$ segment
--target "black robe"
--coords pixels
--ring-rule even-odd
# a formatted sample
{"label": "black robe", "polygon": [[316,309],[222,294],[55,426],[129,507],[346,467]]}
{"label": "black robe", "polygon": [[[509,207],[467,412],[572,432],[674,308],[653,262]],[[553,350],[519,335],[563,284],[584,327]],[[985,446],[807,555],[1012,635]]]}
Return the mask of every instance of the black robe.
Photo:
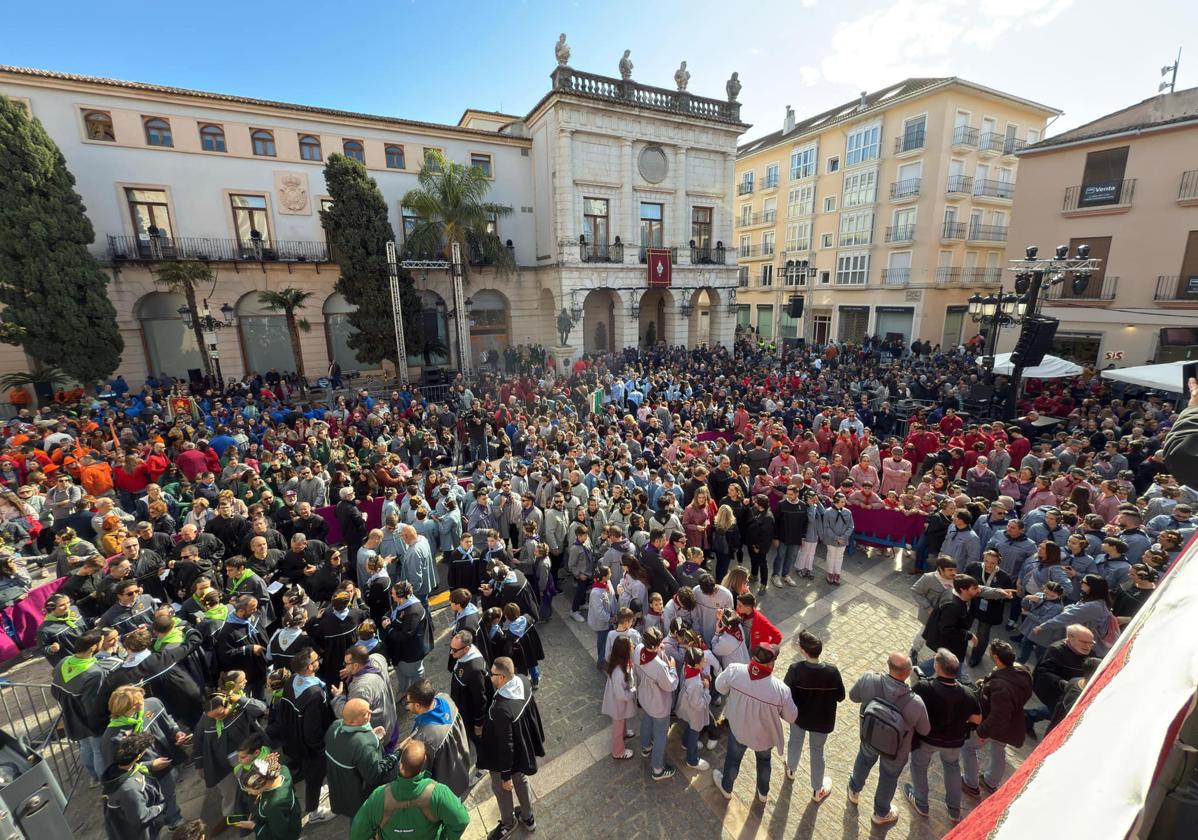
{"label": "black robe", "polygon": [[459,546],[445,552],[444,559],[448,566],[447,585],[450,590],[464,588],[476,595],[484,574],[481,558],[477,550],[473,549],[467,553],[463,553]]}
{"label": "black robe", "polygon": [[203,774],[204,784],[210,788],[215,787],[219,781],[231,773],[232,769],[228,756],[236,751],[250,736],[255,734],[264,737],[267,708],[262,702],[249,698],[242,698],[221,722],[220,731],[216,726],[217,721],[205,714],[194,732],[195,737],[192,755]]}
{"label": "black robe", "polygon": [[202,714],[202,697],[200,689],[185,668],[178,663],[199,646],[199,633],[185,637],[185,643],[160,652],[150,652],[148,656],[135,665],[122,664],[112,672],[106,690],[113,690],[122,685],[141,684],[147,695],[159,699],[172,717],[190,729],[194,728]]}
{"label": "black robe", "polygon": [[515,773],[533,776],[537,771],[537,757],[544,757],[544,731],[530,682],[527,677],[517,674],[511,680],[519,683],[515,698],[496,692],[492,699],[483,722],[483,733],[478,743],[478,757],[476,765],[479,769],[500,773],[507,780]]}
{"label": "black robe", "polygon": [[480,655],[468,660],[458,660],[452,669],[450,688],[450,697],[458,708],[472,740],[477,743],[477,738],[474,733],[474,727],[483,725],[494,691],[489,675],[488,662]]}
{"label": "black robe", "polygon": [[263,578],[251,570],[251,574],[237,585],[231,578],[228,582],[226,602],[231,603],[238,595],[253,595],[258,601],[259,626],[265,628],[274,622],[276,614],[270,593],[267,590],[267,585]]}
{"label": "black robe", "polygon": [[543,647],[535,626],[530,621],[523,635],[518,636],[508,628],[504,634],[506,642],[506,655],[512,659],[519,674],[529,675],[532,668],[545,658]]}
{"label": "black robe", "polygon": [[[247,691],[252,697],[261,698],[265,696],[265,688],[268,666],[265,654],[265,649],[269,641],[263,631],[253,624],[246,624],[227,620],[216,634],[214,641],[215,664],[220,671],[239,670],[245,672],[247,679]],[[264,649],[263,653],[257,654],[251,648],[256,645]]]}
{"label": "black robe", "polygon": [[539,621],[540,617],[536,595],[524,574],[517,570],[511,570],[507,579],[500,585],[493,588],[491,594],[483,596],[482,603],[483,610],[493,607],[503,608],[507,603],[514,603],[519,606],[522,615],[527,615],[532,622]]}
{"label": "black robe", "polygon": [[277,746],[282,752],[293,771],[299,770],[302,762],[324,758],[324,736],[334,718],[325,686],[320,684],[311,685],[299,695],[295,694],[294,677],[284,684],[282,696],[273,706],[267,732],[271,744]]}
{"label": "black robe", "polygon": [[291,669],[291,660],[295,653],[306,647],[315,647],[311,638],[303,630],[295,637],[290,645],[283,647],[278,630],[272,636],[268,648],[269,657],[272,670],[283,668]]}
{"label": "black robe", "polygon": [[344,620],[338,618],[330,607],[321,616],[310,623],[305,629],[323,658],[317,675],[328,685],[335,685],[341,682],[339,673],[344,667],[344,655],[348,649],[358,643],[357,632],[358,626],[368,617],[364,611],[350,607]]}
{"label": "black robe", "polygon": [[[488,663],[492,660],[487,656],[486,645],[486,640],[482,639],[480,630],[482,615],[481,611],[476,609],[468,613],[458,613],[454,615],[450,630],[451,636],[461,630],[469,630],[474,636],[473,643],[483,655],[484,660]],[[447,655],[448,659],[447,669],[451,672],[455,670],[455,661],[452,657]]]}

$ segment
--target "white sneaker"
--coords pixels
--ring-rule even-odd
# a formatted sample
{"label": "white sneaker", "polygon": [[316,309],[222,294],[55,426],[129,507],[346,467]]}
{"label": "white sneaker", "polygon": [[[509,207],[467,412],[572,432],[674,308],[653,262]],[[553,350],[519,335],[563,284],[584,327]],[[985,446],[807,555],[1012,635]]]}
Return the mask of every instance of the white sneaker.
{"label": "white sneaker", "polygon": [[698,772],[704,772],[710,769],[709,763],[701,757],[696,764],[685,763],[687,768]]}
{"label": "white sneaker", "polygon": [[785,772],[786,779],[791,780],[795,779],[797,773],[797,769],[791,769],[790,767],[786,767]]}
{"label": "white sneaker", "polygon": [[308,823],[311,824],[323,822],[332,819],[333,815],[329,810],[322,808],[308,814]]}
{"label": "white sneaker", "polygon": [[708,739],[705,746],[707,750],[714,750],[718,745],[718,739]]}
{"label": "white sneaker", "polygon": [[756,796],[757,801],[761,803],[766,803],[768,800],[768,794],[764,794],[757,791]]}
{"label": "white sneaker", "polygon": [[846,797],[851,804],[856,805],[859,803],[859,792],[854,791],[851,787],[846,787]]}
{"label": "white sneaker", "polygon": [[782,578],[776,575],[772,577],[771,583],[776,587],[779,587],[783,585]]}
{"label": "white sneaker", "polygon": [[793,587],[797,585],[796,581],[792,579],[790,575],[787,575],[782,578],[782,581],[786,586]]}
{"label": "white sneaker", "polygon": [[830,795],[832,787],[832,779],[826,775],[822,781],[821,789],[813,792],[812,798],[816,803],[821,802]]}
{"label": "white sneaker", "polygon": [[571,611],[571,618],[577,622],[581,623],[585,622],[585,618],[580,612],[576,611]]}
{"label": "white sneaker", "polygon": [[725,790],[722,784],[722,771],[718,769],[712,771],[712,775],[713,781],[718,790],[725,798],[730,800],[732,797],[732,793]]}
{"label": "white sneaker", "polygon": [[897,822],[899,818],[899,814],[896,808],[892,806],[889,812],[885,816],[881,816],[874,814],[871,818],[872,823],[879,826],[892,824]]}

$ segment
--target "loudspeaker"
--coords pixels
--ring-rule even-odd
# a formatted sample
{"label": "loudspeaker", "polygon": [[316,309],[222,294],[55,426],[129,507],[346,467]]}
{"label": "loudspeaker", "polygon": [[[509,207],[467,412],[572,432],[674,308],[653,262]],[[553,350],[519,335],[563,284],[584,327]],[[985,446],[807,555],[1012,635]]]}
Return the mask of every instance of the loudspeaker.
{"label": "loudspeaker", "polygon": [[1050,348],[1059,324],[1058,319],[1048,318],[1037,318],[1026,320],[1011,357],[1011,365],[1025,368],[1039,365]]}
{"label": "loudspeaker", "polygon": [[792,318],[797,319],[802,317],[804,306],[804,298],[800,296],[789,297],[787,315]]}

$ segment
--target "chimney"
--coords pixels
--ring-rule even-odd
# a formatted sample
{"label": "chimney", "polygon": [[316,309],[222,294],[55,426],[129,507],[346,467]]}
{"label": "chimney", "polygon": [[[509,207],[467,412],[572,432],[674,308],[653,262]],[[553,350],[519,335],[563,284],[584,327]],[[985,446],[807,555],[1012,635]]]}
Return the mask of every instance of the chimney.
{"label": "chimney", "polygon": [[864,111],[867,105],[866,100],[868,92],[866,91],[862,91],[860,97],[859,106],[859,110]]}
{"label": "chimney", "polygon": [[784,121],[783,132],[788,133],[794,129],[795,125],[795,113],[793,109],[790,105],[787,105]]}

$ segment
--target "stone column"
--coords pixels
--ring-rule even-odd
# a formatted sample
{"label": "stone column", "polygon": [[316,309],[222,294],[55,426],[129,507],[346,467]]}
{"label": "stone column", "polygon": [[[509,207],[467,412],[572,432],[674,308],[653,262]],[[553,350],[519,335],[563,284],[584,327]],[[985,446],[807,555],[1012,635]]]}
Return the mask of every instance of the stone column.
{"label": "stone column", "polygon": [[579,232],[575,209],[574,171],[572,150],[574,129],[562,129],[559,134],[559,150],[555,189],[557,194],[558,231],[559,240],[577,243]]}
{"label": "stone column", "polygon": [[624,260],[635,263],[637,259],[637,245],[639,241],[639,220],[635,204],[633,187],[635,176],[635,167],[633,157],[633,142],[631,138],[624,138],[621,142],[621,193],[619,222],[611,232],[613,239],[617,232],[621,232],[621,238],[624,245]]}
{"label": "stone column", "polygon": [[675,160],[676,174],[675,178],[676,188],[674,239],[673,244],[667,241],[666,245],[675,244],[678,248],[678,265],[690,265],[690,253],[688,245],[690,237],[690,224],[687,188],[687,146],[679,146],[676,151]]}
{"label": "stone column", "polygon": [[725,201],[721,202],[716,211],[721,214],[717,229],[719,233],[716,237],[717,241],[722,241],[727,249],[733,256],[732,260],[725,256],[728,264],[735,264],[733,247],[739,247],[733,241],[734,234],[733,225],[735,190],[735,156],[730,154],[725,157]]}

